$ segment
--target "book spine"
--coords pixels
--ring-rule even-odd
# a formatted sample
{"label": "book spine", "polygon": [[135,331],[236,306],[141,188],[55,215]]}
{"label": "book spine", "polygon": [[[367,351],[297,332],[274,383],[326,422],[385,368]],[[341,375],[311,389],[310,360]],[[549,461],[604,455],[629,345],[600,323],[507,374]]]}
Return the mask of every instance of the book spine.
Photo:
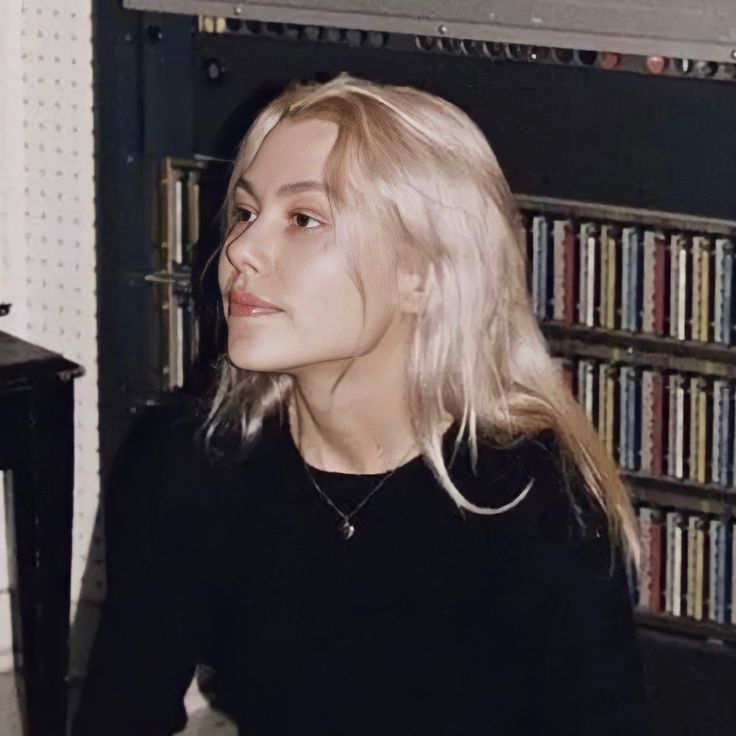
{"label": "book spine", "polygon": [[539,320],[544,320],[546,316],[546,306],[547,256],[549,232],[548,223],[546,217],[539,215],[533,218],[533,265],[534,297],[533,301],[535,313]]}
{"label": "book spine", "polygon": [[679,302],[678,295],[679,297],[679,239],[677,235],[673,234],[670,239],[670,310],[669,337],[677,338],[679,322],[679,314],[678,310]]}
{"label": "book spine", "polygon": [[723,379],[715,378],[712,383],[713,403],[712,421],[711,466],[712,471],[711,482],[718,485],[721,485],[721,457],[722,443],[720,438],[722,423],[721,419],[722,407],[721,403],[722,399],[722,387],[725,382]]}
{"label": "book spine", "polygon": [[693,617],[697,620],[702,620],[704,615],[704,595],[703,597],[705,579],[704,570],[705,557],[704,552],[705,539],[704,520],[700,517],[696,517],[695,550],[695,588],[694,592]]}
{"label": "book spine", "polygon": [[690,384],[690,415],[691,419],[690,423],[689,442],[689,469],[688,476],[690,480],[697,481],[699,474],[699,440],[700,436],[699,425],[700,414],[699,409],[701,378],[698,376],[691,376],[689,380]]}
{"label": "book spine", "polygon": [[559,225],[564,231],[564,251],[565,255],[564,278],[565,289],[564,296],[564,324],[569,325],[575,324],[578,298],[577,255],[578,243],[572,223],[568,220],[562,220]]}
{"label": "book spine", "polygon": [[667,306],[666,301],[667,291],[666,287],[667,281],[667,244],[665,236],[660,232],[655,232],[654,237],[654,333],[663,337],[666,333],[666,318]]}
{"label": "book spine", "polygon": [[663,373],[659,370],[652,370],[652,446],[651,473],[656,476],[663,476],[665,472],[664,451],[664,432],[667,426],[665,416],[665,379]]}
{"label": "book spine", "polygon": [[641,373],[642,417],[641,466],[641,471],[650,474],[652,473],[652,453],[654,428],[653,421],[653,373],[651,369],[644,368]]}
{"label": "book spine", "polygon": [[676,433],[675,444],[675,476],[682,480],[685,476],[684,458],[685,450],[685,428],[686,424],[685,411],[685,393],[684,384],[685,380],[684,376],[678,374],[676,377],[676,412],[675,429]]}
{"label": "book spine", "polygon": [[643,269],[643,291],[642,306],[643,310],[641,331],[645,333],[651,334],[655,333],[655,261],[656,233],[650,230],[646,230],[643,235],[644,266]]}
{"label": "book spine", "polygon": [[709,532],[708,536],[709,548],[709,585],[708,608],[708,620],[718,622],[717,603],[717,592],[718,556],[718,531],[719,521],[712,517],[709,521]]}
{"label": "book spine", "polygon": [[565,318],[566,291],[565,252],[565,221],[555,220],[553,223],[553,229],[554,279],[554,283],[553,306],[552,317],[554,321],[564,322]]}
{"label": "book spine", "polygon": [[665,584],[665,612],[673,614],[673,601],[674,575],[673,571],[674,555],[674,530],[675,516],[676,512],[670,510],[666,515],[666,544],[665,563],[666,567]]}
{"label": "book spine", "polygon": [[723,326],[724,322],[723,318],[725,285],[724,282],[724,246],[726,242],[724,238],[717,238],[715,243],[714,262],[714,315],[713,338],[714,342],[719,343],[725,343]]}
{"label": "book spine", "polygon": [[688,259],[688,250],[686,238],[682,237],[678,239],[678,304],[677,311],[678,319],[677,338],[685,341],[688,318],[687,304],[689,291],[688,286],[688,276],[689,272]]}
{"label": "book spine", "polygon": [[615,370],[610,364],[606,364],[606,432],[605,434],[608,444],[607,448],[610,456],[617,462],[619,457],[618,450],[618,439],[615,432],[616,421],[617,417],[616,408],[616,381]]}
{"label": "book spine", "polygon": [[701,319],[700,332],[700,339],[704,342],[710,342],[712,339],[712,316],[713,312],[712,297],[712,269],[711,265],[712,257],[712,246],[709,238],[703,238],[701,242],[701,298],[700,315]]}
{"label": "book spine", "polygon": [[687,519],[687,579],[685,588],[686,614],[689,617],[694,617],[695,613],[696,568],[696,555],[697,545],[696,541],[697,529],[697,517],[691,514]]}
{"label": "book spine", "polygon": [[691,300],[692,306],[690,322],[690,339],[697,341],[701,341],[700,333],[701,321],[700,315],[701,301],[701,250],[702,238],[697,236],[692,239],[692,269]]}
{"label": "book spine", "polygon": [[661,509],[656,509],[652,512],[651,521],[651,545],[649,553],[650,557],[650,575],[651,581],[649,593],[650,611],[657,613],[662,612],[664,607],[663,594],[663,584],[665,580],[664,567],[666,563],[665,551],[663,547],[665,534],[664,527],[664,516]]}
{"label": "book spine", "polygon": [[723,342],[727,345],[731,345],[733,341],[733,300],[732,298],[734,246],[731,240],[726,239],[723,248],[723,256],[724,260],[723,267],[723,288],[724,286],[722,315],[723,321]]}
{"label": "book spine", "polygon": [[719,484],[724,487],[730,486],[731,482],[730,476],[731,458],[731,444],[729,431],[731,423],[731,410],[732,406],[731,389],[730,383],[725,380],[720,383],[721,398],[720,402],[721,408],[720,415],[721,423],[719,435],[719,461],[720,465],[719,472]]}
{"label": "book spine", "polygon": [[726,623],[731,614],[730,603],[728,599],[728,584],[731,573],[729,554],[729,521],[727,518],[719,519],[718,544],[719,570],[718,572],[717,591],[718,609],[719,623]]}
{"label": "book spine", "polygon": [[639,576],[639,591],[638,606],[645,610],[650,610],[651,570],[651,536],[652,524],[651,522],[652,512],[651,508],[643,506],[638,510],[639,530],[642,551],[641,564],[641,568]]}
{"label": "book spine", "polygon": [[607,412],[607,398],[606,383],[607,363],[602,361],[598,366],[597,374],[598,398],[597,424],[596,429],[602,442],[606,445],[608,444],[606,436],[607,426],[606,416]]}
{"label": "book spine", "polygon": [[708,388],[705,378],[698,376],[698,455],[696,481],[702,484],[707,483],[707,451],[709,438],[708,427],[709,429],[708,410]]}
{"label": "book spine", "polygon": [[672,567],[673,588],[671,593],[672,609],[673,616],[681,616],[683,613],[682,609],[683,575],[683,539],[682,516],[681,512],[675,512],[673,530],[673,555],[674,557]]}
{"label": "book spine", "polygon": [[588,277],[586,315],[586,326],[593,327],[598,323],[598,317],[600,310],[600,305],[598,300],[598,296],[600,292],[600,274],[599,241],[596,227],[592,225],[588,234]]}
{"label": "book spine", "polygon": [[668,405],[668,421],[667,440],[668,444],[667,463],[667,475],[672,476],[676,476],[676,420],[677,416],[676,401],[677,375],[673,373],[668,375],[668,395],[667,399]]}
{"label": "book spine", "polygon": [[630,367],[626,365],[622,365],[619,370],[619,408],[620,464],[623,469],[629,469],[629,409],[630,405],[629,398],[629,383],[628,376],[630,371]]}

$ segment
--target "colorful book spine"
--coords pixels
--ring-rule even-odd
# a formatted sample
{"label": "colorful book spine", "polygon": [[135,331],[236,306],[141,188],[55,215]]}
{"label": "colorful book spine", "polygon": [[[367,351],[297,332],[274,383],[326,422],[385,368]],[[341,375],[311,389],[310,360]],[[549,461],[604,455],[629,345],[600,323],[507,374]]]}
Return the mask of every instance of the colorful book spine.
{"label": "colorful book spine", "polygon": [[561,220],[555,220],[552,227],[553,255],[553,279],[554,289],[552,297],[552,319],[559,322],[565,322],[566,290],[567,285],[566,270],[566,239],[567,221]]}
{"label": "colorful book spine", "polygon": [[650,610],[655,613],[661,613],[664,609],[665,554],[664,549],[665,529],[664,512],[656,507],[652,512],[651,519],[651,532],[649,553],[650,557],[650,589],[649,594]]}
{"label": "colorful book spine", "polygon": [[701,256],[701,262],[700,266],[701,272],[700,280],[701,286],[700,303],[700,316],[701,320],[700,331],[700,340],[703,342],[710,342],[714,339],[712,337],[713,305],[712,270],[712,244],[709,238],[702,237],[700,254]]}
{"label": "colorful book spine", "polygon": [[533,276],[533,303],[535,314],[540,320],[544,320],[547,315],[547,258],[549,238],[549,230],[547,218],[541,215],[533,218],[532,224],[533,260],[532,268]]}
{"label": "colorful book spine", "polygon": [[642,503],[637,506],[637,516],[642,552],[642,558],[635,599],[637,607],[643,610],[702,621],[707,620],[720,624],[735,623],[736,581],[736,521],[731,517],[711,516],[675,509],[664,509]]}

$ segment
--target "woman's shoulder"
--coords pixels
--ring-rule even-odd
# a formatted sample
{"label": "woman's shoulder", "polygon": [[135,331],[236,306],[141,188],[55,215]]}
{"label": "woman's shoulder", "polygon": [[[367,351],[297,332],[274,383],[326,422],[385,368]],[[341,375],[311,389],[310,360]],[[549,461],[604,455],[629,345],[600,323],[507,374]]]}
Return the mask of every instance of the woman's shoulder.
{"label": "woman's shoulder", "polygon": [[203,419],[201,404],[194,399],[184,398],[166,403],[144,406],[136,412],[121,440],[108,471],[107,495],[108,503],[115,506],[137,504],[151,508],[197,513],[214,506],[225,500],[227,485],[226,473],[205,450],[199,434]]}
{"label": "woman's shoulder", "polygon": [[147,465],[152,471],[158,468],[172,468],[175,462],[179,465],[193,463],[201,459],[199,452],[192,452],[197,448],[196,435],[200,413],[199,405],[191,399],[180,399],[157,404],[151,404],[136,408],[127,428],[124,432],[116,455],[126,457],[135,456],[146,461]]}
{"label": "woman's shoulder", "polygon": [[131,408],[131,420],[126,435],[126,439],[130,436],[164,439],[171,430],[181,432],[182,428],[191,423],[200,410],[200,404],[190,397],[174,398],[158,403],[145,404]]}
{"label": "woman's shoulder", "polygon": [[236,464],[236,459],[241,459],[243,446],[236,431],[219,425],[212,432],[207,420],[209,408],[204,399],[194,396],[182,395],[162,403],[147,405],[137,409],[121,442],[120,450],[146,456],[153,466],[179,467],[192,469],[206,467],[210,471],[226,471]]}
{"label": "woman's shoulder", "polygon": [[568,575],[577,580],[610,579],[615,570],[621,579],[623,546],[603,507],[588,486],[582,472],[564,449],[560,436],[553,430],[545,430],[532,436],[521,437],[503,446],[484,444],[478,448],[478,477],[459,486],[464,496],[479,506],[500,509],[522,496],[517,504],[498,513],[480,514],[467,510],[462,515],[484,548],[496,550],[507,559],[524,565],[523,579],[537,582],[546,577],[557,579],[561,575]]}
{"label": "woman's shoulder", "polygon": [[519,436],[510,442],[501,444],[485,440],[478,443],[477,477],[473,478],[466,472],[461,479],[472,492],[472,501],[478,505],[497,508],[511,503],[523,495],[516,505],[501,514],[486,517],[501,524],[524,528],[518,530],[526,534],[536,534],[540,542],[577,545],[592,539],[601,539],[606,536],[607,518],[599,502],[590,489],[581,470],[564,447],[560,434],[553,428],[546,428],[529,435]]}
{"label": "woman's shoulder", "polygon": [[[495,440],[484,434],[478,434],[476,464],[472,470],[469,439],[464,439],[460,455],[453,465],[453,477],[474,494],[473,501],[481,504],[491,502],[497,505],[507,505],[517,496],[516,490],[519,485],[523,489],[530,482],[548,481],[561,468],[561,449],[558,435],[552,428],[528,435],[519,435],[508,441]],[[538,494],[526,494],[533,497]]]}

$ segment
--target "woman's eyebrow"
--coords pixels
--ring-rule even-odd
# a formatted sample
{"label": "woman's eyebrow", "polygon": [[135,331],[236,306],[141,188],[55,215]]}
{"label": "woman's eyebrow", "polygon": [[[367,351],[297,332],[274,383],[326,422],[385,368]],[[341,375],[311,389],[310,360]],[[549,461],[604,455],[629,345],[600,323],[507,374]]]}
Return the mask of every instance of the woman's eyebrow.
{"label": "woman's eyebrow", "polygon": [[[283,184],[277,191],[277,197],[284,197],[308,191],[317,191],[327,194],[328,188],[324,182],[315,180],[307,180]],[[235,189],[242,188],[257,199],[258,199],[253,183],[248,180],[244,177],[240,178]]]}

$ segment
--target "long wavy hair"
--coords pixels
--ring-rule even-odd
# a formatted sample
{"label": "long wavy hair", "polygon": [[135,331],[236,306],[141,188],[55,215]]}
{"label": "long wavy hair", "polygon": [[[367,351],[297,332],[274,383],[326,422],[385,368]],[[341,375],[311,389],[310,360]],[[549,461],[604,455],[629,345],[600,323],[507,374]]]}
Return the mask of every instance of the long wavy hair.
{"label": "long wavy hair", "polygon": [[[327,82],[292,83],[262,109],[238,146],[222,210],[222,249],[236,221],[235,186],[267,135],[280,120],[322,119],[337,123],[338,133],[323,170],[338,244],[346,249],[351,276],[366,305],[361,266],[365,258],[387,258],[391,264],[412,263],[424,276],[424,297],[406,358],[411,419],[421,453],[437,479],[458,506],[480,514],[501,514],[521,501],[529,487],[502,508],[487,508],[470,503],[451,481],[442,453],[443,418],[448,413],[460,420],[455,450],[467,431],[472,468],[475,473],[479,438],[502,444],[549,429],[555,430],[564,468],[580,470],[585,485],[607,515],[611,548],[620,540],[626,561],[640,567],[640,548],[635,510],[617,467],[585,413],[564,382],[558,363],[552,358],[533,311],[527,284],[527,253],[520,213],[498,161],[483,133],[467,114],[445,99],[412,87],[375,83],[343,72]],[[265,416],[287,408],[295,382],[291,375],[239,369],[222,353],[213,367],[215,378],[206,401],[207,415],[202,429],[206,445],[223,428],[236,435],[241,447],[258,439]]]}

